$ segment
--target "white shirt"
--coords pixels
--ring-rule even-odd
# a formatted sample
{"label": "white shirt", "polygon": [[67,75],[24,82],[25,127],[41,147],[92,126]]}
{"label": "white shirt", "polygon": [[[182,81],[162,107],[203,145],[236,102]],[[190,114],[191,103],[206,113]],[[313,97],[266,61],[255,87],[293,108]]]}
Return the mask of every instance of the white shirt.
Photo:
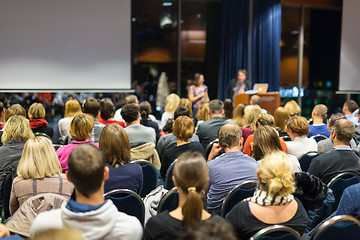
{"label": "white shirt", "polygon": [[288,141],[284,142],[286,143],[288,149],[288,153],[295,156],[295,157],[299,158],[304,154],[310,151],[316,151],[317,153],[317,143],[314,139],[310,138],[307,138],[307,136],[298,136],[300,137],[296,137],[293,141]]}

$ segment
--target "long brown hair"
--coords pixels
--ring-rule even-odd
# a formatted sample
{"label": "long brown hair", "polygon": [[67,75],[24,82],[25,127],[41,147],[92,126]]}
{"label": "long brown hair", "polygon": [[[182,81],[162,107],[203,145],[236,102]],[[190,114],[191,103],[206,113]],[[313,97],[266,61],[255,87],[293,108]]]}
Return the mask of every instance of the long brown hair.
{"label": "long brown hair", "polygon": [[283,151],[282,147],[281,146],[279,138],[277,134],[273,128],[269,126],[261,126],[255,130],[254,137],[253,147],[254,151],[254,159],[259,160],[261,160],[265,155],[274,151]]}
{"label": "long brown hair", "polygon": [[175,180],[175,185],[183,191],[186,195],[186,201],[182,208],[183,220],[183,225],[186,226],[192,225],[201,221],[202,217],[202,212],[204,208],[203,201],[201,197],[201,193],[208,183],[209,179],[208,169],[206,161],[200,153],[191,152],[187,152],[180,155],[177,161],[174,166],[173,173]]}

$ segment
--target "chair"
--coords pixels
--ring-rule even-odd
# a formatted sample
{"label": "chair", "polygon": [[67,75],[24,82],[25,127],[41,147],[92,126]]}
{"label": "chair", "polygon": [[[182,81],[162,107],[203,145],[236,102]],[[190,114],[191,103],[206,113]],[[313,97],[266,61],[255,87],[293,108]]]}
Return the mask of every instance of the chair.
{"label": "chair", "polygon": [[177,208],[178,206],[179,199],[178,192],[176,187],[174,187],[165,195],[162,198],[159,203],[157,212],[158,214],[166,210],[170,211],[169,212]]}
{"label": "chair", "polygon": [[172,189],[174,186],[174,184],[172,180],[172,174],[174,165],[177,160],[178,159],[175,159],[170,166],[167,171],[165,178],[164,188],[168,190]]}
{"label": "chair", "polygon": [[137,163],[138,164],[142,167],[143,175],[143,184],[142,189],[140,195],[140,197],[144,198],[144,197],[154,189],[156,188],[158,179],[158,172],[157,170],[152,163],[146,160],[134,160],[133,163]]}
{"label": "chair", "polygon": [[336,240],[340,239],[353,240],[358,240],[360,235],[360,221],[353,217],[344,215],[341,215],[333,217],[321,224],[312,237],[311,240]]}
{"label": "chair", "polygon": [[281,225],[273,225],[260,230],[249,239],[252,240],[301,240],[301,237],[299,233],[293,229],[292,228]]}
{"label": "chair", "polygon": [[12,186],[13,178],[12,179],[13,175],[14,174],[10,173],[5,178],[2,188],[2,219],[4,220],[8,219],[11,215],[10,216],[9,203]]}
{"label": "chair", "polygon": [[[219,142],[219,139],[216,139],[212,141],[207,145],[205,152],[205,159],[208,160],[209,155],[212,149],[212,147],[214,144]],[[225,152],[221,151],[220,151],[218,155],[214,157],[217,157]]]}
{"label": "chair", "polygon": [[113,201],[114,205],[117,207],[118,211],[123,212],[129,215],[134,216],[138,218],[142,225],[144,224],[145,212],[145,207],[143,202],[140,196],[134,192],[130,190],[126,189],[117,189],[104,194],[105,199],[109,199]]}
{"label": "chair", "polygon": [[312,159],[318,156],[318,153],[315,151],[311,151],[309,152],[308,152],[302,155],[299,159],[299,161],[302,171],[308,171],[309,167],[311,163]]}
{"label": "chair", "polygon": [[354,184],[356,184],[360,182],[360,177],[356,173],[350,172],[346,172],[339,174],[332,179],[328,184],[328,187],[332,189],[335,197],[335,201],[332,207],[332,211],[334,212],[337,208],[344,190],[348,187]]}
{"label": "chair", "polygon": [[292,141],[291,137],[287,135],[280,137],[285,141]]}
{"label": "chair", "polygon": [[225,217],[228,212],[238,203],[242,201],[244,199],[253,196],[253,194],[258,184],[258,182],[254,181],[246,181],[239,185],[238,185],[231,190],[227,195],[223,201],[221,209],[221,217]]}
{"label": "chair", "polygon": [[310,138],[314,139],[316,142],[320,142],[319,141],[327,139],[328,137],[322,134],[317,134],[310,137]]}
{"label": "chair", "polygon": [[52,140],[49,135],[45,134],[47,133],[39,132],[35,132],[34,135],[35,137],[40,136],[45,137],[51,140]]}
{"label": "chair", "polygon": [[64,145],[58,144],[52,144],[56,152],[57,150],[58,149]]}

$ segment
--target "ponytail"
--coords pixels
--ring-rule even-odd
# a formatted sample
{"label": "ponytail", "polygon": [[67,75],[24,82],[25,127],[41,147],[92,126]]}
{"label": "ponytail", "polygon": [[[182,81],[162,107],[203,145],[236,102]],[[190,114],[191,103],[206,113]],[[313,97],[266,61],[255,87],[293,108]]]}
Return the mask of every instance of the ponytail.
{"label": "ponytail", "polygon": [[195,187],[189,187],[187,190],[186,202],[183,206],[182,210],[183,218],[183,226],[189,226],[200,222],[202,218],[202,211],[204,208],[204,204],[200,193],[198,192],[197,191]]}
{"label": "ponytail", "polygon": [[149,114],[148,113],[148,112],[143,110],[143,112],[142,110],[140,114],[142,119],[142,120],[146,120],[147,119]]}

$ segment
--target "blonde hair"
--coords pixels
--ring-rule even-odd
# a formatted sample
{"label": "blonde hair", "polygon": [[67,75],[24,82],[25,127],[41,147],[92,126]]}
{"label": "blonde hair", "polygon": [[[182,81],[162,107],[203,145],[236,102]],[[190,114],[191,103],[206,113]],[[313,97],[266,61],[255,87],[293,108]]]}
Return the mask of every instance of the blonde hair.
{"label": "blonde hair", "polygon": [[255,131],[256,127],[256,121],[261,113],[261,108],[257,105],[250,105],[245,107],[244,112],[245,114],[243,120],[244,126],[242,127],[251,127],[249,128],[253,131]]}
{"label": "blonde hair", "polygon": [[91,116],[87,114],[77,114],[72,120],[70,126],[70,134],[73,139],[77,141],[83,141],[87,139],[92,135],[92,131],[94,126],[94,118]]}
{"label": "blonde hair", "polygon": [[49,139],[45,137],[40,136],[38,137],[30,138],[25,144],[23,151],[22,156],[19,162],[17,170],[17,175],[25,179],[43,178],[57,173],[61,173],[62,169],[54,148],[53,149],[52,143]]}
{"label": "blonde hair", "polygon": [[15,104],[9,107],[9,108],[5,110],[4,121],[7,122],[9,118],[15,115],[20,115],[25,117],[26,119],[26,110],[19,104]]}
{"label": "blonde hair", "polygon": [[291,162],[288,158],[287,154],[282,151],[275,151],[270,153],[265,156],[260,164],[258,171],[259,181],[260,179],[260,184],[264,189],[266,191],[272,196],[276,195],[281,196],[285,196],[291,194],[295,191],[295,186],[293,172],[293,167]]}
{"label": "blonde hair", "polygon": [[45,117],[45,110],[44,106],[40,103],[33,103],[30,107],[28,113],[29,118],[32,119],[40,119]]}
{"label": "blonde hair", "polygon": [[29,139],[34,137],[34,135],[30,127],[28,122],[24,116],[19,115],[15,115],[11,117],[10,117],[5,124],[3,134],[1,138],[2,143],[4,144],[9,141],[15,139],[19,139],[25,142]]}
{"label": "blonde hair", "polygon": [[166,97],[166,101],[165,112],[168,112],[173,114],[178,106],[179,106],[180,102],[180,97],[176,94],[173,93],[171,94]]}
{"label": "blonde hair", "polygon": [[307,136],[309,133],[309,124],[306,119],[306,118],[299,116],[291,118],[287,122],[287,127],[289,132],[290,129],[290,131],[299,135],[300,136]]}
{"label": "blonde hair", "polygon": [[232,119],[234,123],[235,123],[239,126],[242,127],[243,125],[244,110],[246,106],[245,104],[238,104],[235,108],[234,110],[233,119]]}
{"label": "blonde hair", "polygon": [[68,228],[57,229],[51,228],[52,229],[45,230],[35,234],[35,236],[30,240],[46,240],[50,239],[55,240],[61,240],[65,239],[72,240],[84,240],[84,237],[82,237],[81,233],[76,230]]}
{"label": "blonde hair", "polygon": [[279,128],[282,132],[287,132],[287,122],[290,118],[291,117],[289,112],[286,108],[282,107],[278,107],[275,111],[274,114],[275,126]]}
{"label": "blonde hair", "polygon": [[76,100],[70,100],[66,102],[65,109],[65,118],[68,117],[72,117],[78,114],[80,114],[82,113],[80,103]]}
{"label": "blonde hair", "polygon": [[183,106],[187,108],[188,108],[189,112],[190,119],[191,118],[193,118],[192,104],[190,100],[187,98],[181,98],[179,105],[179,106]]}
{"label": "blonde hair", "polygon": [[284,107],[285,108],[289,111],[290,115],[293,116],[298,114],[302,111],[301,110],[299,106],[296,102],[297,101],[292,100],[288,102],[287,102]]}
{"label": "blonde hair", "polygon": [[196,115],[196,119],[199,120],[205,121],[210,120],[209,109],[209,103],[202,102],[199,107],[198,111]]}

